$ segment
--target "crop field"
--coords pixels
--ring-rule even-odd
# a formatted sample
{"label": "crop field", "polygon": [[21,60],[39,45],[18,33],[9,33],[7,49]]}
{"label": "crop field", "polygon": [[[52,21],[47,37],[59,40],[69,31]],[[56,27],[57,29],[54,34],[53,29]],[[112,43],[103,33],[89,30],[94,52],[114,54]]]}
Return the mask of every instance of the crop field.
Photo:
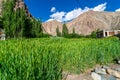
{"label": "crop field", "polygon": [[87,69],[91,68],[97,64],[107,64],[113,62],[113,59],[118,58],[116,57],[120,56],[120,40],[116,37],[110,37],[112,38],[97,39],[83,38],[79,39],[75,39],[55,38],[47,38],[25,39],[17,40],[15,39],[3,41],[0,41],[0,80],[62,80],[62,71],[66,71],[78,73],[84,72]]}

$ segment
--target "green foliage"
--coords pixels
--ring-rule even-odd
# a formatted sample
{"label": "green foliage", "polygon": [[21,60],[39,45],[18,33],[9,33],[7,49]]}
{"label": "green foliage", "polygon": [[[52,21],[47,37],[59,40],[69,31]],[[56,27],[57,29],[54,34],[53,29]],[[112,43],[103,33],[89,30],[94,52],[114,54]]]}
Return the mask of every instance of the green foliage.
{"label": "green foliage", "polygon": [[32,36],[35,37],[41,37],[41,33],[43,33],[42,28],[42,24],[40,20],[38,19],[34,19],[33,17],[32,22]]}
{"label": "green foliage", "polygon": [[59,37],[61,37],[61,32],[59,31],[59,27],[57,27],[56,30],[56,35]]}
{"label": "green foliage", "polygon": [[16,10],[14,10],[14,8],[16,0],[8,0],[7,2],[3,3],[3,8],[2,12],[3,24],[5,31],[6,37],[9,38],[21,38],[26,37],[24,38],[37,37],[41,37],[41,35],[39,35],[43,32],[42,29],[41,21],[39,19],[35,19],[27,16],[27,15],[24,9],[20,8],[19,8]]}
{"label": "green foliage", "polygon": [[[61,58],[61,54],[62,54],[60,49],[61,47],[55,44],[54,46],[50,44],[47,45],[42,42],[42,44],[40,39],[27,39],[25,40],[12,40],[4,41],[0,43],[0,46],[4,46],[1,48],[0,49],[0,80],[63,80],[60,78],[62,78],[61,74],[62,74],[61,70],[62,70],[60,62]],[[57,47],[54,47],[55,46]],[[5,50],[6,49],[8,50]]]}
{"label": "green foliage", "polygon": [[3,21],[1,16],[0,19],[0,28],[3,28]]}
{"label": "green foliage", "polygon": [[112,62],[116,57],[120,56],[120,42],[118,38],[116,37],[112,37],[108,38],[99,39],[83,38],[77,39],[53,38],[48,38],[34,39],[30,39],[12,40],[2,41],[0,42],[0,46],[2,46],[0,49],[0,80],[45,80],[61,80],[61,73],[62,75],[61,69],[65,71],[74,72],[78,73],[83,72],[87,69],[93,67],[97,64],[107,64]]}
{"label": "green foliage", "polygon": [[95,32],[94,30],[91,34],[91,38],[97,38],[96,30]]}
{"label": "green foliage", "polygon": [[[13,8],[15,3],[12,1],[11,0],[8,0],[8,1],[3,3],[3,6],[2,6],[2,17],[3,17],[3,25],[6,33],[6,36],[9,37],[12,35],[13,32],[11,32],[12,30],[11,30],[12,28],[11,28],[12,22],[13,20],[12,19],[13,19]],[[11,33],[10,33],[11,32]]]}
{"label": "green foliage", "polygon": [[72,34],[68,34],[67,38],[84,38],[86,36],[79,34],[81,35],[74,33],[70,33]]}
{"label": "green foliage", "polygon": [[86,35],[86,38],[97,38],[97,34],[94,30],[90,35]]}
{"label": "green foliage", "polygon": [[73,34],[75,34],[75,28],[73,28]]}
{"label": "green foliage", "polygon": [[85,36],[84,35],[75,33],[75,29],[73,27],[73,32],[67,35],[66,38],[84,38]]}
{"label": "green foliage", "polygon": [[98,29],[94,31],[91,33],[91,34],[86,36],[86,38],[97,38],[98,36],[97,37],[97,32],[101,31]]}
{"label": "green foliage", "polygon": [[68,30],[66,24],[63,24],[62,33],[62,37],[67,37],[68,35]]}
{"label": "green foliage", "polygon": [[39,37],[44,38],[49,38],[51,35],[43,33],[42,32],[39,36]]}

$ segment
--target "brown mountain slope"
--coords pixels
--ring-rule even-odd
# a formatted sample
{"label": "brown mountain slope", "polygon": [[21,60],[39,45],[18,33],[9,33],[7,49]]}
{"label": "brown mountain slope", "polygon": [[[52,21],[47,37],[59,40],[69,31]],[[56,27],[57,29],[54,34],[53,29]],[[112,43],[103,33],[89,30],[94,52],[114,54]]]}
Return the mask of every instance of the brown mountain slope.
{"label": "brown mountain slope", "polygon": [[91,33],[93,31],[98,29],[102,30],[103,29],[119,29],[120,27],[120,12],[115,12],[117,13],[113,12],[101,12],[89,11],[85,13],[83,13],[83,14],[79,16],[75,19],[70,22],[67,23],[67,25],[70,33],[71,31],[72,33],[72,29],[75,28],[76,33],[81,34],[87,35]]}
{"label": "brown mountain slope", "polygon": [[[90,11],[84,13],[79,16],[75,19],[71,21],[66,23],[67,27],[68,27],[69,33],[72,33],[74,27],[76,33],[86,35],[91,34],[91,32],[96,30],[98,29],[102,30],[103,29],[120,29],[120,12],[99,12],[90,10]],[[47,22],[43,23],[43,28],[46,30],[44,31],[52,35],[56,35],[56,29],[58,25],[61,32],[62,28],[62,23],[59,22],[54,20],[54,21]]]}
{"label": "brown mountain slope", "polygon": [[43,26],[43,28],[44,32],[50,34],[54,36],[56,35],[56,28],[58,27],[60,32],[62,32],[62,26],[63,24],[62,23],[55,20],[47,22],[46,22],[42,24]]}

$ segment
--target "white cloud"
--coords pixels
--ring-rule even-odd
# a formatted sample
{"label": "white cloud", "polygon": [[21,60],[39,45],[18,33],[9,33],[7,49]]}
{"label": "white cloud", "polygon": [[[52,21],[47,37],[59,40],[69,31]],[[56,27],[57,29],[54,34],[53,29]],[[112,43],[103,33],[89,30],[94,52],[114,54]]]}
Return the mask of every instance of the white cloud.
{"label": "white cloud", "polygon": [[93,8],[94,11],[104,11],[106,8],[107,3],[102,3],[104,4],[101,4]]}
{"label": "white cloud", "polygon": [[120,7],[119,9],[116,9],[115,12],[116,12],[120,11]]}
{"label": "white cloud", "polygon": [[55,19],[49,19],[45,22],[53,21]]}
{"label": "white cloud", "polygon": [[75,18],[78,16],[79,16],[82,11],[82,9],[80,8],[76,9],[75,9],[69,12],[65,15],[65,19],[63,20],[67,21]]}
{"label": "white cloud", "polygon": [[66,13],[64,12],[57,12],[55,13],[51,15],[50,14],[51,19],[61,21],[62,22],[64,17]]}
{"label": "white cloud", "polygon": [[51,12],[56,12],[56,8],[54,7],[52,7],[51,10]]}
{"label": "white cloud", "polygon": [[47,21],[52,20],[57,20],[61,22],[65,21],[69,21],[77,17],[81,14],[90,10],[97,11],[104,11],[106,8],[107,3],[102,3],[104,4],[98,4],[100,5],[93,7],[95,8],[90,8],[86,7],[83,9],[79,8],[71,10],[73,11],[66,12],[62,11],[60,12],[56,12],[51,15],[50,14],[50,19]]}
{"label": "white cloud", "polygon": [[89,10],[91,9],[87,7],[86,7],[82,10],[81,8],[75,9],[67,13],[66,14],[64,20],[64,21],[68,21],[73,19],[77,17],[81,14],[88,11]]}
{"label": "white cloud", "polygon": [[[52,21],[56,19],[48,19],[46,22]],[[62,22],[63,21],[57,20],[58,22]]]}

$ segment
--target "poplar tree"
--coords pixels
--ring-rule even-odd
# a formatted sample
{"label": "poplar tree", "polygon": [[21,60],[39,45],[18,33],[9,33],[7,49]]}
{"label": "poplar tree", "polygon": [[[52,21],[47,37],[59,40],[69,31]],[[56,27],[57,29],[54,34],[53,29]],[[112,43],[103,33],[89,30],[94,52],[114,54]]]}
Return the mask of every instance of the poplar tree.
{"label": "poplar tree", "polygon": [[65,37],[69,36],[68,35],[68,30],[66,24],[63,24],[62,32],[62,36]]}
{"label": "poplar tree", "polygon": [[59,27],[57,25],[56,31],[56,35],[59,37],[61,37],[61,32],[59,31]]}

